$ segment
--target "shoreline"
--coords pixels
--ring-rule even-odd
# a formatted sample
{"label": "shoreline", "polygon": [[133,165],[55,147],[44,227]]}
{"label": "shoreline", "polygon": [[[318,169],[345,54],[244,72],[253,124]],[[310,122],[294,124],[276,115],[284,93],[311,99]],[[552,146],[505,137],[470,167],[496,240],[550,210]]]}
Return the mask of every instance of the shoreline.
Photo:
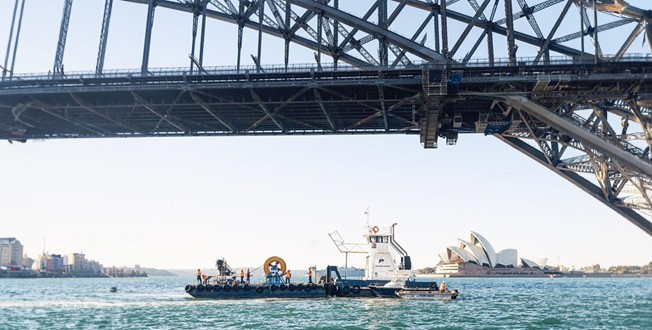
{"label": "shoreline", "polygon": [[440,278],[444,279],[449,278],[652,278],[652,274],[590,274],[556,274],[534,275],[454,275],[450,276],[449,274],[418,274],[416,278]]}

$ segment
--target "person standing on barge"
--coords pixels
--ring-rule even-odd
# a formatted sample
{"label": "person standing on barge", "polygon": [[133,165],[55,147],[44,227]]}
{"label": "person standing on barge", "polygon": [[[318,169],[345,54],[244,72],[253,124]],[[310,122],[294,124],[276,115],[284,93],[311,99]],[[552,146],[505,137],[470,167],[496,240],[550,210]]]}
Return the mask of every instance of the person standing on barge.
{"label": "person standing on barge", "polygon": [[288,269],[285,275],[286,283],[288,285],[290,284],[291,280],[291,271]]}

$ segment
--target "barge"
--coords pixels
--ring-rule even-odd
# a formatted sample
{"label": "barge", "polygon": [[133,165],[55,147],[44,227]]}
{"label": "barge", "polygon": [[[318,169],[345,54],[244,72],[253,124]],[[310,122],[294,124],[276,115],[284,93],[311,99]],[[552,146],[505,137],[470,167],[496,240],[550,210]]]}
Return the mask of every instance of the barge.
{"label": "barge", "polygon": [[[343,278],[336,266],[327,266],[324,274],[314,283],[285,283],[285,276],[289,271],[284,260],[276,256],[268,258],[261,266],[265,274],[265,283],[255,284],[244,281],[241,273],[239,281],[237,275],[224,259],[216,261],[218,276],[212,279],[186,285],[185,292],[195,298],[230,299],[279,298],[317,298],[340,297],[367,298],[413,298],[419,296],[437,297],[441,299],[455,299],[458,294],[456,290],[441,292],[436,282],[428,282],[416,281],[411,269],[411,261],[409,255],[394,239],[394,225],[389,227],[367,226],[364,233],[365,244],[346,244],[337,232],[330,234],[331,238],[341,252],[347,253],[366,253],[365,277],[356,279]],[[396,262],[391,250],[398,252],[401,260]]]}

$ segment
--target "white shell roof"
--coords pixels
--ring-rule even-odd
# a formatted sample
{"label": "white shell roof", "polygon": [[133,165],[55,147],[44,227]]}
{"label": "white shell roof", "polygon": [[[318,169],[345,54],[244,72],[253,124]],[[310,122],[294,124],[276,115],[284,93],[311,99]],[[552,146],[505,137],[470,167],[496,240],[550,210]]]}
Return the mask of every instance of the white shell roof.
{"label": "white shell roof", "polygon": [[471,230],[471,242],[475,245],[480,244],[492,268],[496,266],[496,255],[495,251],[493,247],[489,242],[489,241],[479,234]]}
{"label": "white shell roof", "polygon": [[544,267],[547,265],[548,258],[538,258],[533,260],[543,268]]}
{"label": "white shell roof", "polygon": [[506,267],[509,266],[516,267],[518,262],[518,254],[516,249],[505,249],[503,250],[502,250],[496,254],[496,265],[502,265]]}
{"label": "white shell roof", "polygon": [[546,266],[545,265],[541,265],[532,260],[524,258],[521,258],[521,261],[524,267],[537,268],[542,269]]}
{"label": "white shell roof", "polygon": [[448,246],[447,249],[447,255],[449,260],[453,258],[454,255],[456,255],[460,258],[465,262],[477,262],[476,258],[465,250],[459,247],[453,246]]}
{"label": "white shell roof", "polygon": [[483,249],[467,241],[460,239],[458,239],[460,243],[460,247],[465,250],[469,253],[473,255],[477,261],[478,265],[485,265],[483,264],[491,265],[485,254]]}
{"label": "white shell roof", "polygon": [[447,254],[448,254],[448,250],[441,252],[438,253],[438,255],[443,262],[449,262],[450,259],[449,258]]}

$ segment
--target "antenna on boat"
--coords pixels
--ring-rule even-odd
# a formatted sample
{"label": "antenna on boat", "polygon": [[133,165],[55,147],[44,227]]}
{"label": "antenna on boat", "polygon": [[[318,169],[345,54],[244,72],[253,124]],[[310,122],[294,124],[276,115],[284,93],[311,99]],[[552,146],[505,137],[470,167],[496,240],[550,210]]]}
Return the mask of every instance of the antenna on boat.
{"label": "antenna on boat", "polygon": [[369,207],[367,207],[364,213],[366,216],[366,226],[369,227]]}

